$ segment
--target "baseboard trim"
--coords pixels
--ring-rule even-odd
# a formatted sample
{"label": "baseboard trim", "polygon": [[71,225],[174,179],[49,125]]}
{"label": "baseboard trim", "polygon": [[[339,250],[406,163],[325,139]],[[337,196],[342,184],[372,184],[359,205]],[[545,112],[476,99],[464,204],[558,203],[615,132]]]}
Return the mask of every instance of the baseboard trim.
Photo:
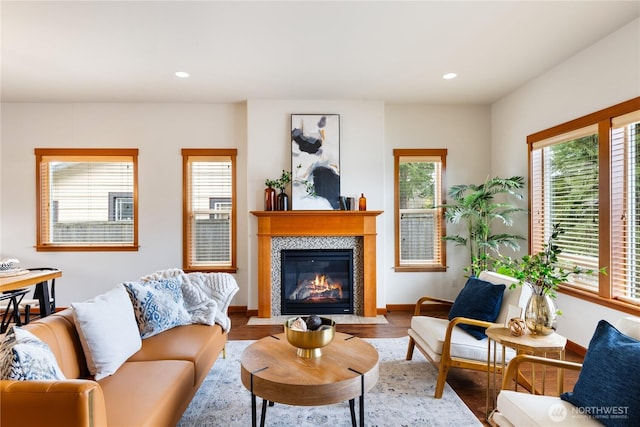
{"label": "baseboard trim", "polygon": [[567,339],[566,350],[574,352],[582,357],[586,356],[587,349]]}

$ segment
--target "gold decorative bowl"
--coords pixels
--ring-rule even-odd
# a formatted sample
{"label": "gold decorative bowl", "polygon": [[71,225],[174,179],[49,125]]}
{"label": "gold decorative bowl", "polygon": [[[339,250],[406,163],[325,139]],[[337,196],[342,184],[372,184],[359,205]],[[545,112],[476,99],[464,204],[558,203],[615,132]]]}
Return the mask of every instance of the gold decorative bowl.
{"label": "gold decorative bowl", "polygon": [[290,344],[297,348],[297,356],[304,358],[314,358],[322,356],[321,348],[327,346],[334,339],[335,333],[335,321],[328,318],[321,317],[322,324],[318,330],[312,331],[309,330],[305,331],[290,329],[291,324],[296,318],[288,319],[284,326],[286,338]]}

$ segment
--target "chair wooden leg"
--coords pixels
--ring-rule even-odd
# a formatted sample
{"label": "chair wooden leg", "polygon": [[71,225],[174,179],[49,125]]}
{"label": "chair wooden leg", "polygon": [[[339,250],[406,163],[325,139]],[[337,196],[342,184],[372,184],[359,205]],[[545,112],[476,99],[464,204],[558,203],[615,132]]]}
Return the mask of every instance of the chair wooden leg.
{"label": "chair wooden leg", "polygon": [[434,397],[438,399],[442,398],[444,387],[446,383],[446,380],[450,366],[451,365],[442,360],[441,361],[439,366],[439,370]]}
{"label": "chair wooden leg", "polygon": [[412,360],[413,353],[415,348],[415,342],[413,338],[411,337],[409,337],[409,342],[406,356],[406,360]]}

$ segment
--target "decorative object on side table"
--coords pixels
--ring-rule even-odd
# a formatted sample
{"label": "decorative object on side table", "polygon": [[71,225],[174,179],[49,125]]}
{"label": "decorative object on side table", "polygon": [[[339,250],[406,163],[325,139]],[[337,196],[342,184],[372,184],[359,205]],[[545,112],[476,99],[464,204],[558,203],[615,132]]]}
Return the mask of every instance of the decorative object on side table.
{"label": "decorative object on side table", "polygon": [[[568,265],[559,260],[558,256],[562,251],[558,245],[558,237],[566,231],[558,224],[554,224],[552,231],[547,243],[543,245],[543,251],[533,255],[525,255],[519,260],[515,260],[509,257],[500,257],[496,264],[496,271],[513,277],[519,280],[518,285],[525,285],[530,286],[533,292],[526,306],[524,316],[526,325],[533,335],[548,335],[554,333],[557,314],[562,314],[555,306],[554,300],[559,285],[567,281],[569,276],[579,274],[594,274],[593,270],[583,268],[576,265]],[[606,274],[604,267],[600,272]],[[517,286],[512,284],[511,288]]]}
{"label": "decorative object on side table", "polygon": [[292,189],[292,208],[296,210],[340,210],[340,116],[336,114],[291,114],[291,162],[294,173]]}
{"label": "decorative object on side table", "polygon": [[513,336],[523,336],[526,331],[525,326],[526,328],[525,323],[521,318],[517,317],[515,318],[511,318],[508,323],[508,326],[510,331]]}

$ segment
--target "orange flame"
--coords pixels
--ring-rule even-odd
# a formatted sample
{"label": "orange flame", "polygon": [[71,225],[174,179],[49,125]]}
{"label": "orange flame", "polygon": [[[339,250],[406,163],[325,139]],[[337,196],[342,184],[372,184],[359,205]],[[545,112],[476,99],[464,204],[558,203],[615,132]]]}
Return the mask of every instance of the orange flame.
{"label": "orange flame", "polygon": [[342,298],[342,288],[340,284],[334,283],[330,284],[327,280],[326,275],[316,274],[315,280],[311,281],[311,286],[310,286],[312,294],[321,294],[330,291],[337,290],[339,294],[339,298]]}

